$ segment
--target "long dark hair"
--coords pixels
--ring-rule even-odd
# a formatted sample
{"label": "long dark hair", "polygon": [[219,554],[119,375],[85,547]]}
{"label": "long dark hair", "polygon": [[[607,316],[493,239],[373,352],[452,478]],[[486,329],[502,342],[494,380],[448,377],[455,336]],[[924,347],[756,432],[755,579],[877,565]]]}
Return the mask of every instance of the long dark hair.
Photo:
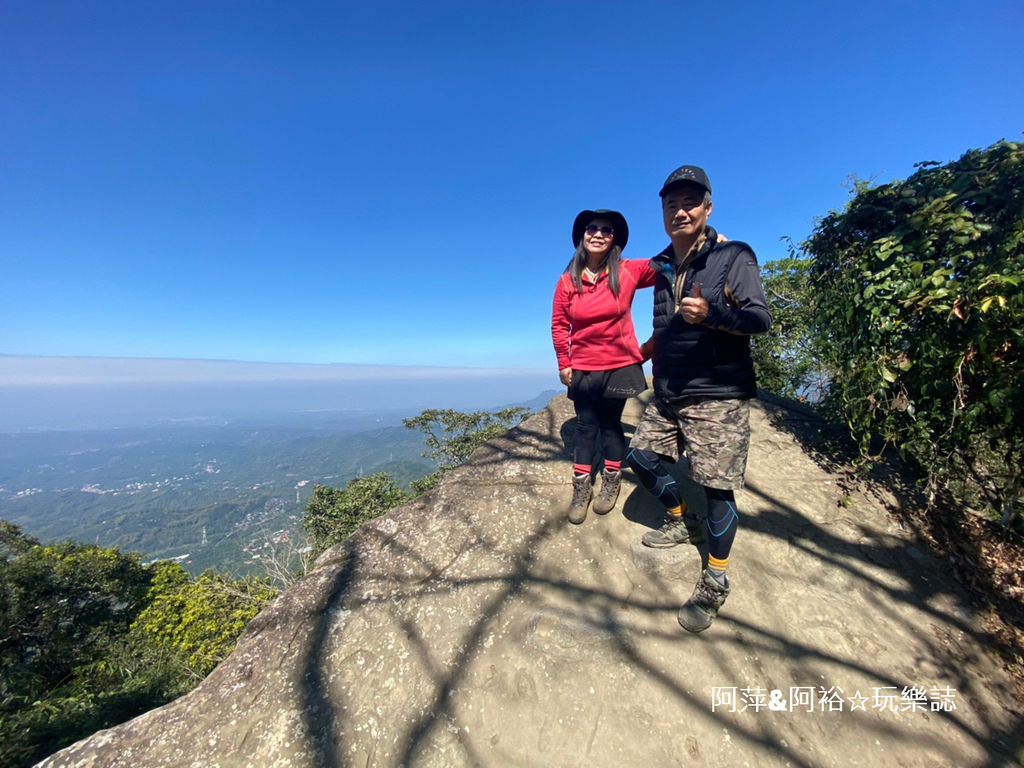
{"label": "long dark hair", "polygon": [[[614,242],[600,267],[608,269],[609,288],[617,298],[620,286],[619,269],[622,249]],[[582,272],[587,263],[587,253],[583,245],[582,237],[566,269],[577,292],[581,294],[583,290],[582,281]]]}

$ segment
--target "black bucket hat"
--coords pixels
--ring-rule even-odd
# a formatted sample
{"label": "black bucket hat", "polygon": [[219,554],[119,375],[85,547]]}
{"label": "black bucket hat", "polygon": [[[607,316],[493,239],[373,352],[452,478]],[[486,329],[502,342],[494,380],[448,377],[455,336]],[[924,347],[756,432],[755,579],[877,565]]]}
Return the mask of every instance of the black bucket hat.
{"label": "black bucket hat", "polygon": [[581,241],[586,226],[594,219],[601,218],[609,220],[612,224],[614,231],[614,245],[618,245],[620,249],[624,249],[628,240],[629,231],[627,222],[622,214],[616,211],[607,209],[598,209],[594,210],[583,210],[575,218],[572,229],[572,239],[574,247],[578,247]]}

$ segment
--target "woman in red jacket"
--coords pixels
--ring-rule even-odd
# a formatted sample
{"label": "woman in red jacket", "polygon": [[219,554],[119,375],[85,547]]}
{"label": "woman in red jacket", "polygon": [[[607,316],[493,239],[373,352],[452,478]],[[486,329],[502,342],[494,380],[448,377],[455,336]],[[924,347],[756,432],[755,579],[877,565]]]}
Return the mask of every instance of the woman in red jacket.
{"label": "woman in red jacket", "polygon": [[592,479],[597,440],[599,436],[604,458],[600,493],[593,506],[596,514],[605,514],[612,509],[618,497],[625,446],[621,418],[626,399],[642,392],[647,385],[641,365],[650,355],[638,346],[631,316],[631,307],[636,289],[653,286],[655,274],[648,260],[625,260],[620,257],[628,239],[628,226],[623,215],[610,209],[584,210],[575,219],[571,234],[577,250],[555,288],[552,315],[552,337],[562,383],[568,387],[568,396],[573,401],[577,417],[575,434],[573,498],[567,514],[571,523],[583,523],[593,494]]}

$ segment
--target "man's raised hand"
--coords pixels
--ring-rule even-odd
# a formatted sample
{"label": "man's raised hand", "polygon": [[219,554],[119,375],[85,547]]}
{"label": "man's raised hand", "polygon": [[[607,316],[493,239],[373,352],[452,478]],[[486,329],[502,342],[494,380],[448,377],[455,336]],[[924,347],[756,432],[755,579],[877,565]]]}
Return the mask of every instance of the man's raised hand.
{"label": "man's raised hand", "polygon": [[694,324],[702,323],[706,319],[708,312],[708,304],[701,294],[701,287],[700,283],[695,283],[689,297],[683,298],[680,304],[680,312],[687,323]]}

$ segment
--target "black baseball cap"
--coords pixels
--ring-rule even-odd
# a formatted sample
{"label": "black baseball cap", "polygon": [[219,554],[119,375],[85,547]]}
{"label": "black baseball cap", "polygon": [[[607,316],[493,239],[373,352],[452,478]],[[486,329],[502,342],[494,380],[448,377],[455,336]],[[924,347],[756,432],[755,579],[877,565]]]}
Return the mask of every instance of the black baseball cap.
{"label": "black baseball cap", "polygon": [[572,240],[575,247],[579,246],[586,226],[595,219],[601,218],[609,220],[612,224],[614,231],[614,244],[624,249],[628,240],[629,232],[628,225],[623,215],[617,211],[605,209],[597,209],[595,210],[583,210],[575,218],[572,229]]}
{"label": "black baseball cap", "polygon": [[665,181],[659,194],[663,199],[669,188],[683,182],[688,182],[696,184],[702,187],[709,193],[711,192],[711,183],[705,171],[701,167],[690,165],[683,165],[673,171]]}

